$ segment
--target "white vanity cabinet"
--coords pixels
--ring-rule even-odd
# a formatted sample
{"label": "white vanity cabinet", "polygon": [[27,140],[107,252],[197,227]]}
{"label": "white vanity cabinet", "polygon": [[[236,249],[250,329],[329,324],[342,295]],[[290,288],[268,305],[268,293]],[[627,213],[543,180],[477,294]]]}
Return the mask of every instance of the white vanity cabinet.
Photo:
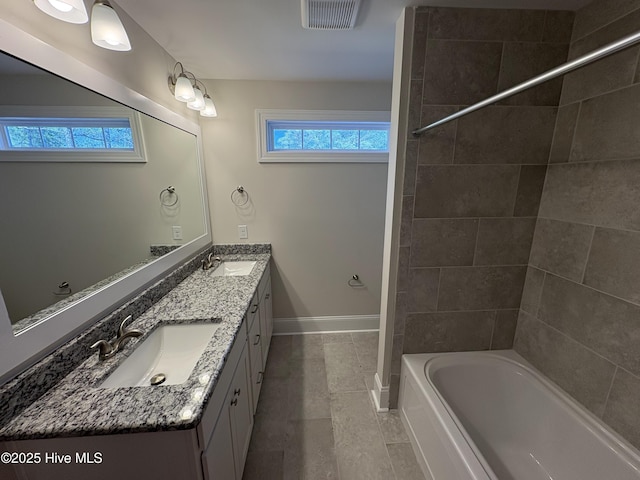
{"label": "white vanity cabinet", "polygon": [[253,410],[255,414],[262,385],[262,384],[273,328],[273,324],[271,302],[271,293],[270,270],[268,266],[259,283],[258,288],[253,297],[248,315],[249,334],[248,338],[251,364],[251,371],[253,402]]}
{"label": "white vanity cabinet", "polygon": [[213,396],[206,409],[201,423],[197,428],[199,438],[203,446],[202,465],[205,480],[241,480],[253,426],[253,409],[250,378],[250,366],[247,346],[246,331],[244,327],[235,342]]}

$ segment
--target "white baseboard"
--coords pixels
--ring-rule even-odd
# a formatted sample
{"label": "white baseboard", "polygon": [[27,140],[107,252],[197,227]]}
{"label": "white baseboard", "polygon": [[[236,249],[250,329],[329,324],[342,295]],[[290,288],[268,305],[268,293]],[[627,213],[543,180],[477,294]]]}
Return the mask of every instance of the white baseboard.
{"label": "white baseboard", "polygon": [[390,390],[389,386],[383,386],[377,372],[374,377],[374,389],[370,391],[373,401],[375,407],[377,411],[381,413],[389,411],[389,404]]}
{"label": "white baseboard", "polygon": [[334,316],[312,317],[284,318],[278,318],[274,319],[274,328],[273,332],[275,335],[317,333],[345,332],[352,331],[370,331],[379,329],[380,315],[355,315],[353,316]]}

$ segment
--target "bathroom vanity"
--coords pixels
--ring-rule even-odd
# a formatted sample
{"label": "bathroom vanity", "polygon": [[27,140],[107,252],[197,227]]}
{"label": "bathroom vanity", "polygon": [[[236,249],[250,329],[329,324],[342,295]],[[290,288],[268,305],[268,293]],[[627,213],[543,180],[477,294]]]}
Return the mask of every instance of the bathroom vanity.
{"label": "bathroom vanity", "polygon": [[[99,360],[97,351],[87,352],[87,342],[100,334],[100,322],[74,342],[90,356],[76,366],[60,381],[10,419],[5,418],[0,429],[0,453],[5,452],[0,465],[0,479],[79,479],[112,477],[122,479],[200,479],[241,480],[272,332],[270,267],[270,247],[261,253],[227,253],[221,255],[223,261],[255,261],[247,275],[220,275],[220,268],[208,270],[196,267],[208,250],[189,262],[193,272],[127,326],[144,331],[143,336],[129,341],[119,353],[106,360]],[[191,338],[211,334],[210,340],[196,339],[205,348],[193,361],[195,365],[185,382],[169,385],[171,374],[167,374],[165,382],[156,386],[148,383],[153,367],[139,368],[142,362],[154,363],[153,356],[138,349],[153,350],[151,343],[160,341],[152,334],[165,326],[215,324],[215,327],[202,329],[194,336],[176,340],[189,342]],[[170,358],[167,365],[179,367],[184,360],[179,356]],[[172,333],[167,333],[166,348],[171,349]],[[136,299],[143,302],[149,297],[143,291]],[[45,368],[38,378],[46,382],[47,373]],[[129,356],[133,361],[130,366],[124,364]]]}

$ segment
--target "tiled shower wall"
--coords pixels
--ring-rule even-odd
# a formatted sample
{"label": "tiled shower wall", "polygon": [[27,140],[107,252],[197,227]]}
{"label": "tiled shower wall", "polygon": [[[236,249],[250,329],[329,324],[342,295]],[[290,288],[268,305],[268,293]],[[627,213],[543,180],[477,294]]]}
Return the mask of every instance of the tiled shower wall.
{"label": "tiled shower wall", "polygon": [[[640,99],[639,46],[635,46],[568,75],[564,81],[554,140],[531,253],[514,348],[583,404],[636,446],[640,447],[640,275]],[[598,0],[577,12],[570,50],[571,59],[638,30],[640,26],[640,1]]]}
{"label": "tiled shower wall", "polygon": [[[499,349],[512,347],[520,303],[563,81],[558,79],[426,133],[419,140],[409,135],[407,142],[406,167],[403,191],[400,259],[392,358],[391,405],[396,406],[401,353]],[[443,117],[566,61],[574,13],[533,10],[490,10],[417,7],[416,14],[411,79],[409,126],[413,129]]]}

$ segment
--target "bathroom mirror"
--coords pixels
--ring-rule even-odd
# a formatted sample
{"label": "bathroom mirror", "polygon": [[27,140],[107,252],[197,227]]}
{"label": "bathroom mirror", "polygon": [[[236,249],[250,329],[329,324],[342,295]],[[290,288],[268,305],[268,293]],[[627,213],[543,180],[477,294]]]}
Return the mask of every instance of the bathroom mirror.
{"label": "bathroom mirror", "polygon": [[72,335],[211,242],[198,125],[146,99],[56,49],[31,42],[38,40],[2,21],[10,32],[8,45],[1,45],[8,53],[0,53],[0,216],[3,233],[0,237],[0,385],[21,367],[67,340]]}

